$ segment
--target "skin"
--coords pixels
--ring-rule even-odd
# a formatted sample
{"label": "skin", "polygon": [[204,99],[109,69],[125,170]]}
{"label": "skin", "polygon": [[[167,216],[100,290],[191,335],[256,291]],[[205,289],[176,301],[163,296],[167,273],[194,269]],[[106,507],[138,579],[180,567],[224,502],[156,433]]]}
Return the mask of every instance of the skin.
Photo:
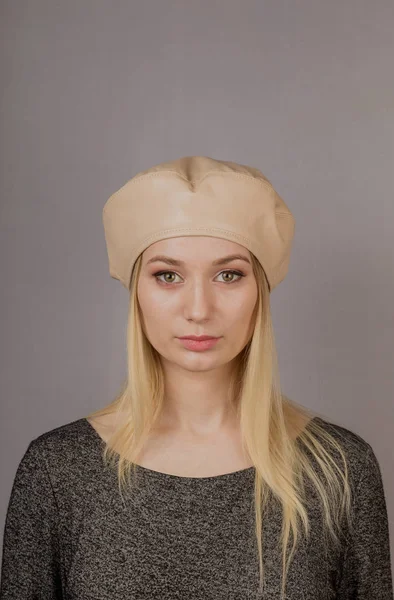
{"label": "skin", "polygon": [[[223,446],[230,446],[238,426],[226,395],[229,377],[235,357],[240,353],[252,336],[254,324],[254,312],[258,296],[257,285],[251,262],[236,260],[217,266],[212,265],[213,260],[233,254],[240,254],[251,261],[251,254],[245,247],[227,240],[206,236],[187,236],[157,241],[144,251],[137,293],[142,315],[142,323],[147,338],[160,355],[165,377],[165,409],[161,417],[160,428],[168,433],[177,434],[177,439],[190,442],[201,440],[206,448],[210,440],[223,440]],[[188,335],[210,335],[221,338],[213,348],[200,352],[186,349],[176,337]],[[147,263],[150,259],[159,254],[182,261],[185,265],[175,266],[163,262]],[[243,277],[231,272],[243,273]]]}
{"label": "skin", "polygon": [[[157,471],[188,477],[204,477],[231,472],[251,466],[250,460],[243,452],[239,427],[234,411],[226,397],[229,378],[235,359],[252,337],[258,293],[252,264],[237,259],[222,265],[213,266],[212,261],[233,254],[240,254],[250,260],[252,255],[245,247],[227,240],[206,236],[187,236],[158,241],[144,250],[137,292],[144,332],[159,355],[163,366],[165,381],[164,409],[157,424],[139,456],[138,464]],[[212,348],[203,352],[197,352],[184,348],[177,336],[204,335],[221,336],[220,341]],[[106,442],[115,426],[112,414],[89,421]],[[302,430],[308,420],[290,411],[288,418],[294,437]],[[164,262],[149,263],[150,259],[159,254],[183,261],[183,266],[170,265]],[[240,277],[231,271],[242,273],[245,277]]]}

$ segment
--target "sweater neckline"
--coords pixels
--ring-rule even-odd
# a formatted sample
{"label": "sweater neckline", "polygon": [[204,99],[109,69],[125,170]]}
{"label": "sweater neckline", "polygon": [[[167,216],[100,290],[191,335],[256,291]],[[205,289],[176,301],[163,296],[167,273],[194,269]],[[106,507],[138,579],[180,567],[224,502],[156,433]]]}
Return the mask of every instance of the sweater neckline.
{"label": "sweater neckline", "polygon": [[[193,483],[196,482],[206,483],[215,482],[223,482],[227,480],[232,480],[240,478],[249,477],[255,470],[254,466],[228,473],[205,477],[186,477],[158,471],[147,468],[137,464],[137,469],[146,477],[175,482]],[[106,443],[86,417],[83,417],[80,421],[85,428],[88,434],[94,442],[98,444],[99,448],[103,450]]]}

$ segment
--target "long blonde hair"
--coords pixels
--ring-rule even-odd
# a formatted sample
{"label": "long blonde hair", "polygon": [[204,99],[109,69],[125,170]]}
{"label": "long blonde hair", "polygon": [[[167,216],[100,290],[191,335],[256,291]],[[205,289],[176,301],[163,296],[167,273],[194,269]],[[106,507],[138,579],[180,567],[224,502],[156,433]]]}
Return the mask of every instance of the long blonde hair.
{"label": "long blonde hair", "polygon": [[[287,398],[280,390],[278,366],[271,316],[269,287],[264,271],[257,259],[250,252],[258,289],[258,298],[255,310],[255,323],[253,335],[237,358],[237,364],[231,377],[229,391],[239,419],[243,447],[255,468],[254,504],[255,510],[255,530],[259,555],[260,589],[264,587],[264,575],[262,543],[262,517],[271,493],[280,501],[283,513],[281,537],[282,561],[282,598],[284,598],[288,569],[296,548],[298,538],[301,533],[299,519],[308,537],[310,528],[305,497],[303,476],[307,476],[315,487],[322,502],[325,524],[335,544],[339,544],[343,515],[351,522],[351,491],[345,454],[336,439],[313,419],[318,414]],[[164,400],[164,378],[159,355],[144,335],[137,295],[142,254],[135,263],[132,275],[127,330],[128,374],[120,392],[110,404],[89,414],[86,418],[97,418],[104,415],[121,415],[120,424],[106,442],[103,455],[104,462],[111,467],[117,463],[118,482],[121,496],[127,480],[129,484],[131,471],[135,474],[138,457],[151,429],[160,415]],[[343,464],[343,469],[326,449],[325,442],[338,452]],[[310,457],[317,461],[326,482],[320,479]],[[290,535],[293,542],[290,555],[286,558]],[[308,423],[303,428],[298,427],[300,422]]]}

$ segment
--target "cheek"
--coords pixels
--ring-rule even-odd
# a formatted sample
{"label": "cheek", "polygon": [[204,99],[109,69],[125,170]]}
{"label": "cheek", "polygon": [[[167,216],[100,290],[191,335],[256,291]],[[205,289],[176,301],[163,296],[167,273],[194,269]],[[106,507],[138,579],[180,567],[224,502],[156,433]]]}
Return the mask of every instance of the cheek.
{"label": "cheek", "polygon": [[161,299],[159,295],[156,295],[155,298],[147,297],[141,304],[141,308],[147,320],[149,319],[152,322],[160,322],[162,327],[166,327],[167,322],[168,324],[172,313],[177,312],[174,308],[173,303],[169,302],[167,298]]}
{"label": "cheek", "polygon": [[138,290],[138,300],[140,313],[144,331],[148,339],[153,345],[160,344],[160,340],[165,339],[171,327],[172,319],[170,318],[170,303],[168,297],[155,291],[153,292],[152,287],[145,284]]}
{"label": "cheek", "polygon": [[251,290],[246,294],[243,294],[238,297],[233,297],[229,310],[236,320],[243,321],[248,321],[252,316],[256,306],[258,296],[257,295],[257,287],[255,291]]}
{"label": "cheek", "polygon": [[151,278],[141,280],[140,284],[138,287],[138,300],[142,309],[146,315],[150,314],[153,318],[157,314],[169,311],[174,304],[175,296],[174,296],[166,290],[161,289],[159,284],[155,281],[153,275]]}
{"label": "cheek", "polygon": [[255,320],[255,313],[256,301],[251,301],[250,297],[238,302],[232,303],[228,310],[223,313],[222,316],[225,332],[224,333],[227,339],[232,339],[236,343],[240,340],[248,339],[253,331]]}
{"label": "cheek", "polygon": [[242,332],[249,337],[254,328],[258,297],[257,288],[254,293],[252,290],[251,293],[239,299],[239,301],[232,304],[231,309],[231,313],[229,312],[227,320],[228,323],[232,323],[231,328],[236,336],[240,335]]}
{"label": "cheek", "polygon": [[159,303],[156,291],[150,279],[143,278],[140,281],[138,286],[137,293],[138,302],[142,311],[146,318],[150,317],[151,315],[154,316],[156,309]]}

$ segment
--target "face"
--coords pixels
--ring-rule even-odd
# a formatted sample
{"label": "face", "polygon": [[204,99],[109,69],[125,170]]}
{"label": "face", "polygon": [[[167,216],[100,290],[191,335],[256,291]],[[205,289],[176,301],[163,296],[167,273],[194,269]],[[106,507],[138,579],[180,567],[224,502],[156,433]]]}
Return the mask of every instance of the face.
{"label": "face", "polygon": [[[250,252],[243,246],[227,240],[205,236],[186,236],[157,241],[144,251],[137,291],[142,317],[143,328],[148,339],[164,361],[169,361],[189,370],[208,370],[223,366],[236,357],[250,340],[254,325],[254,312],[258,296],[256,280],[253,271]],[[184,345],[179,338],[188,335],[207,335],[219,338],[213,346],[205,349]],[[247,260],[233,259],[217,264],[219,260],[235,254],[239,255]],[[160,255],[162,259],[154,259]]]}

